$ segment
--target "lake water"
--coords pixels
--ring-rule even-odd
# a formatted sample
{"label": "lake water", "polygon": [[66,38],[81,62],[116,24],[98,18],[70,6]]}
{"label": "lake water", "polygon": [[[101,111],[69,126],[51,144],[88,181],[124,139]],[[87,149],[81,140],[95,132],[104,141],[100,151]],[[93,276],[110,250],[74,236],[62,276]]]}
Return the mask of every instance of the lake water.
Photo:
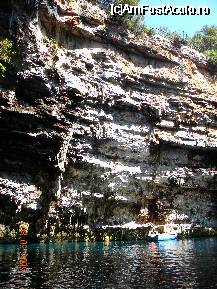
{"label": "lake water", "polygon": [[[108,245],[101,243],[94,243],[86,246],[84,243],[46,244],[39,244],[29,245],[26,252],[21,252],[20,246],[14,245],[0,245],[0,289],[7,289],[11,288],[46,289],[50,288],[61,289],[65,288],[76,289],[97,289],[129,289],[133,288],[137,289],[184,288],[193,288],[198,289],[217,288],[217,238],[199,238],[197,239],[185,240],[163,241],[158,243],[150,242],[115,242]],[[20,258],[26,253],[27,265],[26,270],[22,272],[19,270]]]}

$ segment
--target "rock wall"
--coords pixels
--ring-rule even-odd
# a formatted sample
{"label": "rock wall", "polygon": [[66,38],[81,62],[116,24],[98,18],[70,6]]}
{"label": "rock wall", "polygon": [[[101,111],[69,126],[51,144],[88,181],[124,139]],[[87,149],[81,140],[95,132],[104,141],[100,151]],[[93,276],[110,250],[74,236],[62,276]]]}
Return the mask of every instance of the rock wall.
{"label": "rock wall", "polygon": [[216,184],[217,162],[216,158],[217,134],[217,83],[215,74],[210,71],[205,56],[190,48],[179,43],[172,44],[162,37],[145,35],[142,39],[114,25],[100,8],[84,1],[76,8],[67,1],[42,0],[44,1],[12,1],[8,4],[1,4],[0,32],[3,37],[10,35],[16,43],[21,65],[11,70],[1,84],[0,99],[0,160],[0,223],[14,229],[20,220],[30,223],[30,231],[33,235],[44,232],[54,234],[60,231],[68,231],[85,226],[93,228],[120,225],[131,222],[146,224],[150,223],[161,224],[168,222],[189,223],[217,227],[217,189]]}

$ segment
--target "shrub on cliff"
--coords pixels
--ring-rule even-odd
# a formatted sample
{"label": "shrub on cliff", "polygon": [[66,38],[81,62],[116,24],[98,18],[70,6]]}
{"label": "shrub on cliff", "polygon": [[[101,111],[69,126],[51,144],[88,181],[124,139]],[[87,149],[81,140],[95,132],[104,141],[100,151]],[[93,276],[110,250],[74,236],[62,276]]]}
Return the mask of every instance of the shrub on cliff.
{"label": "shrub on cliff", "polygon": [[217,50],[207,50],[209,51],[205,51],[205,52],[209,58],[210,63],[214,65],[217,65]]}
{"label": "shrub on cliff", "polygon": [[215,25],[210,26],[206,25],[202,27],[202,28],[200,31],[195,33],[193,37],[189,40],[190,43],[193,47],[207,55],[209,58],[210,63],[215,64],[217,64],[217,26]]}
{"label": "shrub on cliff", "polygon": [[169,27],[161,26],[162,27],[158,28],[158,34],[170,40],[170,41],[175,47],[179,48],[183,45],[187,45],[188,44],[187,37],[186,33],[183,31],[181,36],[181,33],[176,31],[171,31],[167,28]]}
{"label": "shrub on cliff", "polygon": [[12,41],[7,38],[0,40],[0,77],[3,77],[5,74],[7,67],[12,61],[16,53],[15,50],[13,41]]}

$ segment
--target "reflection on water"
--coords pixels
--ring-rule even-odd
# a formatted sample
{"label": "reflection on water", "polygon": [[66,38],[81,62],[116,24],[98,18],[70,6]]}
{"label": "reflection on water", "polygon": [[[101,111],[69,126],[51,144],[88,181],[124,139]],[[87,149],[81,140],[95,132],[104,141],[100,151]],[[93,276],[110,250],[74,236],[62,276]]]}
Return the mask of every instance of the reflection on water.
{"label": "reflection on water", "polygon": [[27,258],[28,266],[25,272],[19,271],[19,262],[20,250],[19,246],[13,245],[0,245],[0,289],[7,289],[11,288],[46,289],[50,288],[61,289],[65,288],[76,289],[99,289],[105,288],[108,289],[129,289],[133,288],[137,289],[184,288],[193,288],[197,289],[202,288],[217,288],[217,239],[208,239],[182,240],[165,241],[157,243],[149,242],[118,242],[110,243],[107,247],[102,243],[94,243],[90,245],[85,245],[84,243],[48,244],[40,244],[28,245],[27,252]]}

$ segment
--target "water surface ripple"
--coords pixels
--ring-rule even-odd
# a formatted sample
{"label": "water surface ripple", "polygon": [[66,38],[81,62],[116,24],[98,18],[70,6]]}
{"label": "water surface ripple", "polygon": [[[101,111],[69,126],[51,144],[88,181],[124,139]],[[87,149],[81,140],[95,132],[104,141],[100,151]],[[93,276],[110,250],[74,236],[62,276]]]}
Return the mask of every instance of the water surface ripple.
{"label": "water surface ripple", "polygon": [[27,256],[28,264],[26,271],[20,272],[18,267],[21,250],[19,246],[15,245],[0,245],[0,289],[24,288],[33,289],[117,289],[154,289],[191,288],[200,289],[217,288],[217,238],[197,238],[199,239],[166,241],[157,243],[151,242],[114,242],[107,245],[100,243],[94,243],[87,245],[83,243],[47,244],[37,244],[29,245],[27,249]]}

